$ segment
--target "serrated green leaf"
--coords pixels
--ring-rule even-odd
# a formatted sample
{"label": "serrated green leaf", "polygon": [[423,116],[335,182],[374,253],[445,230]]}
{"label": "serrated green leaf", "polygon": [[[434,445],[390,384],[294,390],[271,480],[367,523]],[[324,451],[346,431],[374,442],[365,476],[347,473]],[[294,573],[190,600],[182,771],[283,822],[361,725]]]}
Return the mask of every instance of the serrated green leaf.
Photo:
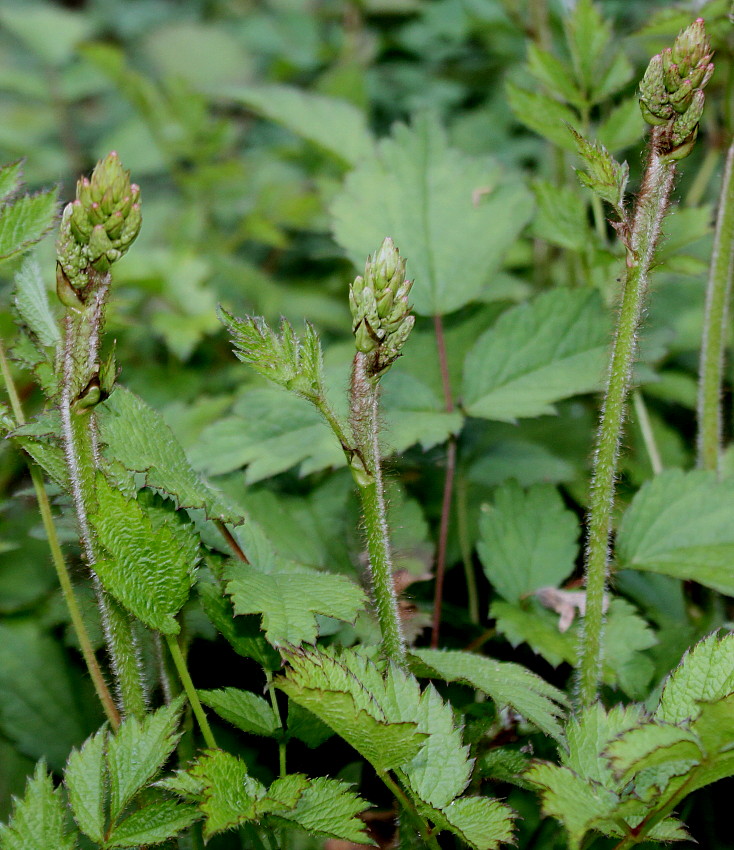
{"label": "serrated green leaf", "polygon": [[183,702],[182,695],[170,704],[145,717],[142,722],[130,717],[123,722],[115,735],[110,737],[107,748],[107,760],[110,779],[109,792],[110,805],[109,812],[110,819],[114,822],[132,799],[158,771],[175,747],[180,736],[176,731]]}
{"label": "serrated green leaf", "polygon": [[610,766],[601,756],[610,741],[640,724],[643,716],[641,706],[632,704],[628,706],[617,706],[607,711],[598,703],[585,710],[571,721],[566,730],[568,751],[561,754],[561,762],[576,774],[585,779],[590,779],[608,787],[614,788]]}
{"label": "serrated green leaf", "polygon": [[191,526],[180,526],[176,532],[166,523],[156,528],[140,503],[112,488],[101,473],[96,478],[97,511],[90,517],[100,543],[113,559],[95,563],[95,571],[105,587],[118,601],[149,627],[166,634],[177,634],[181,629],[174,617],[186,601],[193,582],[194,568],[198,559],[198,537]]}
{"label": "serrated green leaf", "polygon": [[64,778],[74,819],[82,832],[99,844],[104,843],[106,823],[105,818],[105,806],[107,775],[105,759],[106,729],[103,729],[88,739],[79,750],[72,750],[64,774]]}
{"label": "serrated green leaf", "polygon": [[465,841],[468,845],[476,850],[495,850],[503,843],[513,843],[514,831],[513,822],[516,815],[509,807],[498,801],[482,797],[468,797],[453,801],[450,805],[443,809],[443,814],[452,831]]}
{"label": "serrated green leaf", "polygon": [[256,820],[259,814],[258,805],[266,795],[266,787],[249,775],[246,764],[237,757],[218,750],[210,750],[201,757],[190,771],[191,775],[203,785],[203,799],[199,807],[205,816],[204,836],[206,840],[217,833],[246,822]]}
{"label": "serrated green leaf", "polygon": [[225,87],[216,92],[217,97],[244,104],[251,110],[284,126],[293,132],[333,154],[347,164],[354,165],[374,152],[374,140],[368,128],[365,114],[346,101],[301,89],[283,85],[249,86]]}
{"label": "serrated green leaf", "polygon": [[67,662],[59,643],[43,632],[37,623],[19,618],[14,620],[6,619],[0,626],[0,728],[5,736],[13,740],[21,751],[35,758],[43,756],[55,770],[61,770],[72,747],[80,745],[91,731],[78,702],[83,693],[81,681]]}
{"label": "serrated green leaf", "polygon": [[517,664],[498,662],[486,657],[464,652],[417,649],[410,653],[429,668],[430,673],[450,682],[459,681],[486,693],[501,707],[509,705],[545,732],[559,741],[564,738],[559,720],[563,715],[563,706],[568,705],[564,694],[533,673]]}
{"label": "serrated green leaf", "polygon": [[572,70],[568,65],[546,50],[542,49],[532,42],[528,49],[528,69],[533,76],[546,87],[549,93],[559,97],[563,100],[576,106],[585,106],[585,98],[575,82]]}
{"label": "serrated green leaf", "polygon": [[590,232],[585,205],[577,193],[571,187],[557,186],[548,181],[536,181],[533,186],[537,207],[536,217],[533,221],[533,232],[537,237],[557,246],[579,252],[588,249]]}
{"label": "serrated green leaf", "polygon": [[506,637],[512,646],[516,647],[523,643],[527,643],[533,651],[539,654],[555,667],[564,662],[575,664],[576,658],[577,637],[573,631],[559,632],[557,616],[546,610],[534,601],[526,609],[497,599],[490,606],[489,616],[496,621],[497,631]]}
{"label": "serrated green leaf", "polygon": [[20,189],[24,160],[20,160],[0,167],[0,203],[4,202],[12,195]]}
{"label": "serrated green leaf", "polygon": [[182,448],[161,416],[141,399],[125,388],[118,385],[107,401],[97,407],[102,441],[107,447],[107,456],[118,461],[128,470],[144,474],[147,486],[160,490],[174,497],[180,507],[204,509],[208,517],[236,524],[243,521],[193,470]]}
{"label": "serrated green leaf", "polygon": [[579,0],[565,21],[567,40],[579,84],[585,92],[596,92],[601,85],[600,77],[605,76],[605,56],[612,37],[612,26],[602,16],[599,10],[591,0]]}
{"label": "serrated green leaf", "polygon": [[573,129],[569,128],[574,139],[577,151],[583,160],[586,168],[586,173],[577,171],[578,176],[582,183],[614,207],[620,217],[623,217],[624,196],[629,174],[629,168],[626,162],[621,164],[614,159],[603,144],[590,142]]}
{"label": "serrated green leaf", "polygon": [[465,407],[469,415],[512,422],[519,417],[536,416],[555,412],[554,403],[570,396],[594,391],[601,387],[604,377],[609,335],[609,321],[597,293],[581,290],[558,289],[539,295],[532,302],[508,309],[487,332],[481,335],[467,356],[464,367],[463,394]]}
{"label": "serrated green leaf", "polygon": [[175,836],[192,825],[201,816],[195,807],[176,801],[167,799],[158,799],[151,802],[146,802],[144,806],[131,814],[119,823],[113,830],[103,846],[110,848],[128,848],[143,845],[155,845]]}
{"label": "serrated green leaf", "polygon": [[542,93],[531,91],[509,82],[505,89],[508,103],[516,118],[527,127],[563,149],[572,151],[576,148],[569,135],[567,127],[576,123],[578,119],[577,114],[567,106]]}
{"label": "serrated green leaf", "polygon": [[331,207],[334,236],[356,266],[361,268],[365,257],[389,234],[408,261],[408,275],[416,280],[410,295],[416,312],[422,315],[447,314],[471,302],[488,285],[503,257],[530,216],[533,201],[521,182],[501,182],[501,166],[489,159],[475,159],[448,147],[445,131],[432,117],[418,117],[411,128],[397,124],[391,136],[380,141],[376,154],[366,159],[349,175]]}
{"label": "serrated green leaf", "polygon": [[558,491],[551,485],[536,484],[525,492],[515,481],[509,481],[495,492],[493,506],[485,506],[479,520],[479,539],[477,549],[487,577],[499,594],[509,601],[517,602],[544,586],[557,587],[573,572],[578,551],[579,526],[576,515],[566,509]]}
{"label": "serrated green leaf", "polygon": [[281,665],[280,655],[265,640],[259,627],[259,617],[235,617],[230,600],[222,594],[216,585],[200,583],[197,588],[205,613],[215,627],[232,646],[235,651],[244,657],[252,658],[267,670],[274,671],[279,669]]}
{"label": "serrated green leaf", "polygon": [[723,698],[734,691],[734,634],[727,634],[722,637],[712,634],[688,651],[666,682],[655,717],[660,720],[670,723],[680,723],[698,716],[701,710],[700,701],[713,701]]}
{"label": "serrated green leaf", "polygon": [[15,276],[14,289],[14,302],[20,318],[36,337],[42,346],[54,346],[61,340],[61,335],[49,303],[47,292],[41,273],[40,265],[34,257],[28,257],[24,261],[22,266]]}
{"label": "serrated green leaf", "polygon": [[323,361],[319,338],[314,328],[307,323],[303,339],[299,339],[288,321],[282,317],[279,333],[270,328],[262,317],[250,317],[238,318],[219,307],[219,318],[228,330],[234,344],[237,357],[259,374],[278,385],[312,401],[322,398],[324,394],[323,379]]}
{"label": "serrated green leaf", "polygon": [[236,407],[236,411],[242,410],[244,414],[225,417],[207,428],[191,454],[193,465],[209,474],[217,475],[247,466],[246,482],[250,484],[277,474],[301,463],[301,474],[331,467],[340,467],[346,463],[343,451],[328,426],[314,407],[291,394],[287,394],[276,388],[265,387],[250,390],[243,394]]}
{"label": "serrated green leaf", "polygon": [[[677,772],[682,772],[696,765],[703,756],[697,736],[689,730],[672,724],[646,723],[629,730],[611,742],[607,747],[605,753],[611,764],[616,780],[625,783],[640,771],[674,762],[684,764]],[[665,787],[659,787],[659,793],[665,792]]]}
{"label": "serrated green leaf", "polygon": [[274,646],[298,645],[302,643],[315,643],[318,632],[317,614],[353,623],[357,615],[367,604],[363,590],[347,577],[325,573],[278,558],[269,542],[253,523],[249,523],[239,535],[249,562],[231,561],[225,571],[227,581],[227,593],[231,596],[236,614],[261,614],[263,627],[267,640]]}
{"label": "serrated green leaf", "polygon": [[540,763],[532,767],[525,776],[529,781],[541,788],[542,804],[543,813],[554,817],[562,822],[567,831],[569,840],[569,850],[579,850],[583,838],[590,829],[611,817],[619,806],[619,799],[616,794],[600,786],[592,785],[569,769],[546,763]]}
{"label": "serrated green leaf", "polygon": [[25,250],[38,241],[50,230],[56,217],[58,200],[58,190],[54,189],[29,196],[23,196],[0,210],[0,259],[5,259]]}
{"label": "serrated green leaf", "polygon": [[685,580],[693,580],[728,595],[734,595],[734,526],[730,521],[734,505],[734,480],[718,481],[715,473],[701,470],[686,472],[679,470],[667,470],[644,485],[635,496],[623,516],[617,539],[616,551],[619,567],[661,573]]}
{"label": "serrated green leaf", "polygon": [[[345,651],[338,657],[328,653],[312,650],[296,652],[290,659],[290,667],[285,676],[276,680],[276,685],[293,700],[317,716],[351,745],[380,772],[405,764],[417,756],[427,735],[419,733],[417,720],[403,721],[390,719],[396,713],[388,710],[393,707],[387,696],[385,682],[375,667],[352,652]],[[391,668],[387,677],[404,675]]]}
{"label": "serrated green leaf", "polygon": [[47,773],[43,762],[38,763],[33,777],[28,781],[23,799],[15,799],[12,814],[8,825],[0,824],[0,850],[71,850],[75,850],[76,843],[73,836],[67,834],[65,826],[66,812],[59,788],[54,790],[53,781]]}
{"label": "serrated green leaf", "polygon": [[374,841],[367,836],[365,822],[356,816],[370,807],[368,803],[350,790],[348,785],[337,780],[321,777],[308,781],[308,786],[303,790],[293,808],[289,811],[274,812],[280,818],[296,824],[311,834],[337,839],[363,845],[375,845]]}
{"label": "serrated green leaf", "polygon": [[199,690],[198,694],[202,702],[211,708],[223,718],[245,732],[266,736],[273,736],[279,728],[279,723],[270,704],[263,698],[253,693],[235,688],[229,687],[217,690]]}

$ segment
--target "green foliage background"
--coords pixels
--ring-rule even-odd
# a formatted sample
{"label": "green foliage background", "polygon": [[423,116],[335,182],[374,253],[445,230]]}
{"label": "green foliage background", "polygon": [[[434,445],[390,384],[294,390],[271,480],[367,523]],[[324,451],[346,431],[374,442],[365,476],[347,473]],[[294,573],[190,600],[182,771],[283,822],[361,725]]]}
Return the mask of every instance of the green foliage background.
{"label": "green foliage background", "polygon": [[[447,442],[455,434],[459,458],[448,544],[442,646],[483,648],[487,656],[524,663],[560,687],[568,685],[579,625],[563,632],[535,592],[579,577],[581,520],[586,502],[590,454],[613,312],[620,249],[572,170],[580,165],[564,121],[601,142],[639,178],[643,128],[634,91],[648,58],[697,15],[705,17],[718,56],[698,145],[681,170],[662,246],[636,376],[664,467],[694,466],[696,377],[712,219],[725,147],[732,134],[732,29],[728,2],[597,2],[609,27],[568,23],[573,3],[512,0],[148,0],[6,3],[0,4],[0,163],[25,158],[23,176],[33,191],[56,184],[65,203],[77,177],[113,148],[142,189],[144,225],[136,245],[116,269],[107,323],[125,384],[161,412],[193,463],[249,521],[246,533],[267,537],[275,572],[294,580],[280,562],[362,578],[358,507],[339,447],[312,409],[237,364],[215,309],[312,322],[322,335],[331,400],[340,408],[351,352],[347,284],[387,234],[407,259],[418,323],[401,359],[384,381],[384,432],[397,563],[410,574],[415,640],[425,646]],[[616,598],[610,609],[604,676],[610,703],[647,699],[693,641],[728,622],[728,604],[705,588],[734,594],[732,453],[716,493],[700,473],[668,472],[654,480],[637,407],[629,417],[618,515],[643,488],[618,529]],[[100,726],[101,715],[77,653],[20,454],[6,441],[0,455],[0,819],[41,757],[58,772],[72,749]],[[565,847],[523,791],[506,782],[520,771],[492,759],[487,743],[508,735],[521,762],[525,730],[473,703],[453,685],[447,687],[478,746],[480,781],[521,812],[520,847]],[[194,600],[182,615],[194,678],[199,688],[246,687],[258,693],[261,672],[232,653]],[[351,626],[323,616],[316,599],[306,607],[296,582],[279,613],[306,640],[317,627],[323,639],[348,645],[375,637],[375,625],[366,615]],[[273,779],[277,752],[222,725],[219,735],[263,782]],[[695,834],[711,848],[727,846],[706,796],[691,803]],[[0,265],[0,337],[13,337],[11,281],[20,263],[11,257]],[[432,316],[444,320],[453,403],[446,409]],[[53,287],[54,247],[50,237],[35,252],[44,283]],[[79,565],[72,514],[58,497],[64,539]],[[17,372],[28,414],[42,404],[30,375]],[[81,565],[76,576],[90,627],[102,641]],[[263,627],[279,628],[269,602],[248,599],[249,613],[271,612]],[[358,781],[360,767],[341,752],[342,779]],[[536,753],[552,759],[553,740],[535,734]],[[269,670],[278,666],[263,643],[259,660]],[[652,541],[646,531],[658,520],[666,528]],[[151,677],[156,663],[153,645],[145,647]],[[210,536],[202,511],[192,516]]]}

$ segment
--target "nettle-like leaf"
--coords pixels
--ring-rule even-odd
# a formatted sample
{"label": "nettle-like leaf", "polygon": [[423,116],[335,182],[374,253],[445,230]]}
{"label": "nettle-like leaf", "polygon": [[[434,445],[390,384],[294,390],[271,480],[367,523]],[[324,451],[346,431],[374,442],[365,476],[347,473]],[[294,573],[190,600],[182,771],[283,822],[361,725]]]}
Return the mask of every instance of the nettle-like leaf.
{"label": "nettle-like leaf", "polygon": [[[645,688],[654,672],[653,663],[643,652],[657,643],[657,639],[647,623],[624,598],[614,598],[610,602],[606,617],[605,632],[605,651],[601,678],[606,684],[619,686],[632,697],[645,697]],[[515,647],[524,642],[554,666],[564,662],[575,666],[582,624],[578,615],[570,627],[561,631],[563,624],[560,615],[544,608],[534,598],[519,605],[497,600],[490,606],[490,617],[496,620],[496,628]],[[578,605],[582,602],[572,595],[560,593],[566,605]]]}
{"label": "nettle-like leaf", "polygon": [[188,798],[195,797],[205,818],[204,835],[206,840],[219,833],[250,822],[282,827],[284,823],[304,829],[312,834],[363,844],[373,844],[367,835],[364,822],[356,816],[369,806],[344,783],[326,778],[309,779],[301,774],[287,775],[276,780],[268,788],[249,774],[245,763],[237,757],[218,750],[211,750],[202,755],[188,772],[179,772],[175,777],[160,784]]}
{"label": "nettle-like leaf", "polygon": [[[431,685],[422,692],[415,678],[391,664],[383,671],[371,661],[352,650],[309,650],[290,654],[290,669],[275,683],[295,702],[312,712],[349,743],[380,772],[394,769],[425,814],[441,829],[451,829],[480,850],[491,850],[512,837],[512,811],[497,801],[455,803],[468,784],[473,764],[461,739],[461,732],[455,725],[451,707],[443,701]],[[479,821],[481,811],[486,817],[483,830]]]}
{"label": "nettle-like leaf", "polygon": [[280,334],[273,331],[261,317],[236,318],[221,307],[219,313],[220,318],[232,337],[237,357],[260,375],[306,399],[314,401],[324,397],[322,355],[319,337],[312,325],[307,322],[303,338],[299,339],[287,319],[281,319]]}
{"label": "nettle-like leaf", "polygon": [[571,132],[579,154],[584,161],[586,172],[577,171],[577,175],[582,183],[593,191],[614,208],[622,221],[625,217],[624,208],[624,196],[629,175],[629,167],[626,162],[621,164],[614,159],[604,145],[588,141],[573,129],[569,128]]}
{"label": "nettle-like leaf", "polygon": [[510,706],[547,734],[560,741],[564,738],[559,720],[565,715],[563,709],[569,705],[564,694],[527,669],[514,663],[498,662],[486,657],[464,652],[417,649],[410,654],[421,662],[416,669],[418,675],[436,676],[448,682],[458,681],[489,695],[501,707]]}
{"label": "nettle-like leaf", "polygon": [[199,690],[198,694],[202,702],[214,710],[221,717],[245,732],[265,736],[272,736],[276,734],[280,727],[272,706],[264,699],[254,693],[229,687],[217,690]]}
{"label": "nettle-like leaf", "polygon": [[147,486],[161,491],[175,498],[180,508],[202,508],[210,518],[238,524],[243,519],[194,472],[183,449],[161,416],[141,399],[124,387],[117,386],[109,398],[97,408],[101,434],[108,459],[117,461],[130,471],[144,474]]}
{"label": "nettle-like leaf", "polygon": [[43,762],[39,762],[32,778],[28,780],[23,799],[14,798],[13,810],[8,825],[0,824],[0,850],[75,850],[76,842],[73,835],[69,834],[66,825],[66,810],[60,789],[54,789],[53,780],[47,772]]}
{"label": "nettle-like leaf", "polygon": [[525,492],[515,481],[509,481],[495,492],[493,506],[485,506],[479,521],[480,538],[476,547],[487,577],[500,595],[510,602],[517,602],[542,587],[559,585],[573,572],[578,552],[579,527],[576,515],[566,509],[558,491],[550,485],[537,484]]}
{"label": "nettle-like leaf", "polygon": [[620,567],[666,574],[684,580],[693,580],[727,595],[734,595],[734,526],[730,521],[734,507],[734,479],[718,480],[715,473],[707,471],[667,470],[644,485],[633,498],[622,519],[616,544],[616,556]]}
{"label": "nettle-like leaf", "polygon": [[13,200],[12,198],[21,188],[21,163],[17,162],[0,169],[0,232],[0,261],[23,252],[42,239],[54,224],[58,207],[58,188],[31,195],[25,195]]}
{"label": "nettle-like leaf", "polygon": [[[71,753],[65,772],[65,782],[74,819],[82,832],[105,849],[157,844],[169,839],[190,826],[200,816],[195,808],[146,790],[148,785],[161,768],[177,744],[180,736],[177,730],[184,697],[180,697],[172,703],[147,716],[141,722],[134,718],[125,719],[115,734],[105,729],[88,739],[80,749]],[[140,804],[130,813],[129,806],[137,800]]]}
{"label": "nettle-like leaf", "polygon": [[570,151],[574,151],[574,144],[566,128],[577,121],[577,115],[575,111],[552,97],[537,91],[532,91],[522,87],[513,82],[508,82],[505,89],[508,104],[517,119],[532,131],[542,136],[559,147]]}
{"label": "nettle-like leaf", "polygon": [[463,395],[465,409],[472,416],[505,421],[554,413],[554,403],[574,395],[595,391],[603,385],[609,337],[609,319],[597,293],[584,290],[556,289],[537,296],[533,301],[508,309],[477,341],[466,357],[464,368]]}
{"label": "nettle-like leaf", "polygon": [[283,85],[220,87],[215,93],[217,97],[241,103],[258,114],[284,126],[298,135],[328,151],[349,165],[354,165],[374,152],[374,140],[368,128],[365,115],[349,102],[305,90]]}
{"label": "nettle-like leaf", "polygon": [[397,124],[390,136],[378,142],[377,153],[363,160],[349,175],[331,207],[334,236],[357,268],[388,234],[408,260],[409,275],[416,280],[410,295],[416,312],[422,315],[447,314],[476,299],[491,282],[493,274],[532,213],[532,198],[521,181],[501,180],[502,169],[494,160],[473,158],[449,147],[445,131],[435,119],[424,115],[414,121],[412,128]]}
{"label": "nettle-like leaf", "polygon": [[230,561],[225,571],[227,582],[226,592],[231,596],[236,614],[261,614],[266,638],[274,646],[297,645],[303,643],[315,643],[318,632],[317,614],[352,623],[367,603],[363,590],[347,577],[321,572],[277,556],[272,546],[256,524],[250,522],[239,535],[249,562]]}
{"label": "nettle-like leaf", "polygon": [[194,579],[194,570],[198,557],[198,536],[191,526],[179,522],[177,517],[171,516],[169,522],[154,523],[151,516],[137,500],[128,498],[110,485],[102,474],[98,473],[96,481],[97,511],[90,516],[99,541],[111,559],[95,563],[95,570],[106,589],[124,606],[149,627],[165,634],[176,634],[181,630],[175,617],[187,599]]}
{"label": "nettle-like leaf", "polygon": [[589,247],[591,236],[585,205],[577,192],[566,186],[557,186],[548,181],[537,181],[532,185],[538,207],[533,223],[533,231],[536,236],[554,245],[578,252],[585,252]]}
{"label": "nettle-like leaf", "polygon": [[34,257],[27,257],[14,278],[14,305],[20,319],[36,338],[41,347],[55,347],[61,339],[61,335],[54,313],[51,309],[45,284],[42,277],[40,265]]}

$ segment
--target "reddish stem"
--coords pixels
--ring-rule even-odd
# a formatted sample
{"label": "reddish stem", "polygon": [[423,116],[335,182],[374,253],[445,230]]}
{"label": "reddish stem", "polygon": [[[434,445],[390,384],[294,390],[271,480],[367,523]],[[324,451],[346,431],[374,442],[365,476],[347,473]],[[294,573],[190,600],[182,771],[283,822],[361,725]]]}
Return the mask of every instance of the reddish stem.
{"label": "reddish stem", "polygon": [[[436,560],[436,575],[432,623],[431,648],[438,648],[439,640],[448,535],[456,464],[456,438],[451,434],[447,445],[446,472],[444,483]],[[434,315],[434,325],[446,412],[454,411],[454,403],[448,366],[442,316]]]}

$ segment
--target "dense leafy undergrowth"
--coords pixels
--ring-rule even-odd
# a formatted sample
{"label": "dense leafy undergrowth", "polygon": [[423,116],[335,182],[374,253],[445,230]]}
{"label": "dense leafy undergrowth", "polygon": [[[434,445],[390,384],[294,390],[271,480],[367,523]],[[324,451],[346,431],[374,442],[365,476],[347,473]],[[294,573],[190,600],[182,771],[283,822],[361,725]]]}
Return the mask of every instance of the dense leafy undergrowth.
{"label": "dense leafy undergrowth", "polygon": [[731,846],[726,809],[734,770],[734,638],[729,632],[734,580],[734,456],[730,447],[729,303],[734,235],[732,96],[734,28],[729,0],[629,3],[612,0],[295,0],[6,3],[0,9],[0,223],[2,427],[0,462],[0,848],[346,849],[357,846],[546,850],[701,844],[712,850]]}

